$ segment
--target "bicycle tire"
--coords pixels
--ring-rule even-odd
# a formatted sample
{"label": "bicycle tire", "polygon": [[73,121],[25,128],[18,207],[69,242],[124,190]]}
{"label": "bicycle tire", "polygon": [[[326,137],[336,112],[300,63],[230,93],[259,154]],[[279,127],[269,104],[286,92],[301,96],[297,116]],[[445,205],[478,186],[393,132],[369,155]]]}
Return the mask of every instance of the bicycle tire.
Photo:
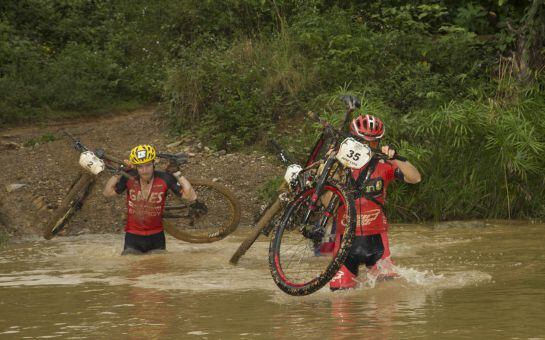
{"label": "bicycle tire", "polygon": [[61,203],[61,204],[49,218],[45,224],[43,231],[43,237],[48,240],[49,240],[59,233],[66,225],[77,209],[79,209],[78,204],[82,202],[90,192],[92,186],[95,182],[95,177],[87,172],[82,172],[80,176],[72,185],[69,191]]}
{"label": "bicycle tire", "polygon": [[[308,295],[318,290],[331,280],[347,257],[355,235],[356,219],[356,211],[354,202],[351,192],[335,181],[331,180],[324,185],[324,194],[330,192],[337,196],[345,206],[346,212],[345,229],[339,250],[326,265],[320,262],[328,262],[316,256],[307,257],[313,261],[311,265],[301,259],[294,261],[284,260],[281,251],[283,237],[286,232],[286,250],[283,254],[291,254],[299,256],[311,249],[309,239],[300,232],[300,228],[292,227],[290,223],[297,223],[297,209],[304,206],[305,201],[314,194],[314,188],[307,189],[296,196],[286,208],[280,224],[271,240],[269,250],[269,265],[272,276],[277,286],[287,294],[297,296]],[[292,276],[292,272],[285,274],[291,264],[311,267],[316,261],[320,264],[317,270],[319,274],[314,274],[314,268],[309,269],[311,273],[308,279],[296,279],[297,283]],[[301,238],[304,242],[299,242],[304,251],[297,250],[293,251],[288,243],[290,235]],[[295,277],[306,271],[299,269],[293,271]],[[326,211],[323,216],[336,216],[337,209],[333,214]],[[342,204],[338,204],[335,209],[339,208]]]}
{"label": "bicycle tire", "polygon": [[282,205],[280,199],[277,199],[263,214],[259,220],[249,236],[242,242],[236,251],[232,256],[230,260],[230,264],[237,265],[240,259],[248,250],[252,246],[262,233],[263,229],[267,227],[271,220],[281,211]]}
{"label": "bicycle tire", "polygon": [[[163,219],[163,223],[165,231],[174,237],[181,240],[192,243],[209,243],[221,240],[233,232],[237,228],[240,221],[241,213],[240,203],[229,189],[220,184],[212,181],[200,179],[188,179],[192,186],[197,192],[198,199],[209,205],[207,201],[203,197],[199,197],[199,188],[206,188],[220,194],[224,199],[228,209],[229,214],[219,226],[215,226],[212,231],[208,230],[201,232],[193,232],[189,231],[188,226],[182,225],[180,226],[167,219]],[[209,211],[206,215],[215,213],[213,211]]]}

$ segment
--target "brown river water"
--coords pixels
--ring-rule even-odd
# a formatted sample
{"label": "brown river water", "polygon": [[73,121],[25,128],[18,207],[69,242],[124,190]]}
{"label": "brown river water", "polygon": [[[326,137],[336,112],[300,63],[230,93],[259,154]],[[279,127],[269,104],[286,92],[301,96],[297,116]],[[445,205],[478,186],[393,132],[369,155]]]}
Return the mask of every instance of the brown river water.
{"label": "brown river water", "polygon": [[292,297],[281,292],[271,279],[267,259],[268,241],[263,237],[236,266],[229,265],[228,260],[249,229],[243,229],[222,241],[210,244],[189,244],[167,237],[168,253],[143,256],[120,256],[123,235],[86,235],[74,237],[60,237],[51,241],[28,239],[0,247],[0,339],[170,339],[174,338],[189,339],[398,339],[402,338],[475,339],[545,339],[545,224],[494,222],[452,223],[438,226],[422,225],[394,225],[391,230],[391,247],[401,278],[392,281],[362,285],[353,291],[331,292],[327,287],[307,297]]}

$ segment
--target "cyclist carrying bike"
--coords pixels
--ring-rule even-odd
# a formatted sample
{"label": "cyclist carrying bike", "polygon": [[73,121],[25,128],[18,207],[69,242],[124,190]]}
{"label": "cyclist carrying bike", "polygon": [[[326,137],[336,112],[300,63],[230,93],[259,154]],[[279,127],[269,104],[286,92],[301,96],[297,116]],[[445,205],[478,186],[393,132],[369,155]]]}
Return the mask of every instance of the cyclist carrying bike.
{"label": "cyclist carrying bike", "polygon": [[[388,160],[382,160],[374,156],[369,163],[361,169],[352,171],[353,184],[356,190],[356,197],[355,202],[357,214],[356,234],[348,256],[337,273],[330,282],[330,290],[354,288],[358,282],[354,279],[358,276],[359,266],[364,263],[368,269],[372,269],[380,260],[391,267],[391,261],[387,235],[388,225],[386,217],[383,210],[386,197],[386,190],[390,182],[396,179],[415,184],[421,181],[421,176],[418,170],[409,162],[395,159],[396,151],[388,146],[381,146],[381,152],[388,156]],[[381,140],[384,135],[385,130],[383,122],[377,117],[370,115],[364,115],[353,119],[350,125],[350,131],[352,136],[361,142],[369,145],[374,150],[378,149]],[[338,251],[344,230],[343,218],[345,210],[341,207],[338,212],[336,221],[337,227],[334,254]]]}
{"label": "cyclist carrying bike", "polygon": [[128,171],[129,176],[114,175],[107,182],[103,192],[105,196],[110,197],[127,191],[127,222],[125,228],[125,241],[122,255],[131,254],[142,254],[152,252],[160,252],[166,249],[162,220],[166,197],[169,189],[175,194],[182,197],[190,202],[189,210],[198,213],[205,213],[207,209],[205,205],[197,200],[197,196],[190,183],[182,176],[177,177],[167,172],[155,170],[156,149],[150,145],[138,145],[131,150],[129,160],[132,169]]}

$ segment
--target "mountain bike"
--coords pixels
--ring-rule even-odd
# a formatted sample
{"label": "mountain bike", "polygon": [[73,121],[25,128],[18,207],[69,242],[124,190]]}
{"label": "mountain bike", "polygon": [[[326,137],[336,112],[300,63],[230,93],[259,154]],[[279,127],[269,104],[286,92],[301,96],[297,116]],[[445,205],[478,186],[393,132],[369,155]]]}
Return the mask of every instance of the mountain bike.
{"label": "mountain bike", "polygon": [[[284,176],[285,180],[278,189],[279,194],[278,198],[266,207],[262,214],[258,218],[254,228],[251,233],[240,245],[230,259],[230,263],[236,265],[240,259],[249,249],[261,235],[269,236],[271,231],[277,226],[285,206],[288,200],[288,184],[286,178],[290,178],[291,174],[294,169],[299,169],[292,158],[274,139],[269,141],[269,144],[277,155],[280,161],[288,167]],[[326,133],[325,127],[313,146],[305,163],[306,168],[315,162],[323,152],[324,147],[326,148],[332,137]],[[339,129],[343,130],[351,118],[351,112],[360,107],[361,103],[355,96],[345,95],[340,98],[347,107],[343,121]],[[300,189],[292,185],[291,189],[292,193]],[[297,185],[297,182],[292,183]]]}
{"label": "mountain bike", "polygon": [[[272,277],[278,287],[288,294],[297,296],[310,294],[318,290],[331,280],[347,257],[355,235],[356,219],[355,196],[357,187],[352,176],[352,170],[361,169],[369,163],[373,157],[387,161],[388,157],[377,150],[373,149],[364,141],[333,127],[314,113],[308,112],[308,117],[322,124],[324,135],[330,137],[326,154],[319,160],[286,175],[286,180],[292,189],[291,198],[282,211],[282,217],[269,244],[269,264]],[[344,232],[338,247],[331,256],[319,256],[317,250],[321,243],[334,237],[336,228],[340,224],[344,225]],[[351,114],[359,105],[359,101],[353,97],[342,98],[348,106],[342,128],[348,120]],[[401,161],[405,158],[397,156]]]}
{"label": "mountain bike", "polygon": [[[271,231],[275,226],[286,199],[286,193],[288,186],[284,180],[278,190],[280,196],[267,206],[263,212],[258,218],[252,231],[240,245],[230,259],[230,263],[236,265],[240,259],[249,249],[253,245],[260,235],[264,235],[268,237]],[[269,145],[273,147],[282,162],[288,166],[294,163],[284,149],[274,140],[270,140]]]}
{"label": "mountain bike", "polygon": [[[163,217],[164,227],[167,232],[178,239],[194,243],[204,243],[217,241],[232,233],[237,227],[240,221],[241,209],[238,201],[229,189],[217,183],[202,179],[188,179],[195,191],[199,200],[207,206],[207,213],[196,213],[191,210],[188,203],[174,195],[167,195]],[[45,239],[51,239],[65,229],[73,215],[81,209],[86,199],[93,189],[98,175],[105,171],[120,174],[129,178],[133,177],[126,170],[125,162],[108,154],[102,149],[91,150],[67,131],[62,132],[72,140],[74,148],[80,153],[79,164],[83,168],[79,175],[72,183],[66,195],[59,206],[48,219],[43,228],[43,235]],[[158,153],[157,158],[167,160],[167,171],[177,176],[181,166],[187,163],[187,155],[183,153],[174,154],[166,153]]]}

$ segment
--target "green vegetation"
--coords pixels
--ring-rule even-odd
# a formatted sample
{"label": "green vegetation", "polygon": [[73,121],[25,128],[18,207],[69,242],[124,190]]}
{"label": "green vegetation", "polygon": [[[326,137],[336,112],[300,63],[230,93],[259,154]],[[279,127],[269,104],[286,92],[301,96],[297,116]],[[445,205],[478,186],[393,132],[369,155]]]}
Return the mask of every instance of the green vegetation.
{"label": "green vegetation", "polygon": [[545,216],[543,183],[545,138],[544,114],[545,4],[543,0],[510,1],[500,0],[461,2],[446,0],[427,0],[416,3],[400,1],[310,0],[143,1],[105,1],[4,0],[0,8],[0,122],[15,122],[54,116],[59,112],[96,111],[125,102],[161,101],[164,114],[174,132],[197,135],[214,148],[239,149],[258,144],[269,135],[279,136],[289,150],[302,157],[313,143],[318,129],[302,117],[310,109],[338,122],[343,108],[337,97],[345,92],[357,95],[365,102],[361,112],[376,114],[386,121],[388,142],[392,142],[421,169],[425,179],[418,186],[395,185],[389,196],[392,220],[417,220],[495,217],[500,218],[541,218]]}
{"label": "green vegetation", "polygon": [[33,146],[37,144],[42,144],[53,141],[57,140],[58,138],[57,136],[51,133],[47,133],[39,137],[29,139],[24,142],[24,146]]}
{"label": "green vegetation", "polygon": [[1,247],[9,241],[9,236],[5,231],[1,230],[0,231],[0,247]]}
{"label": "green vegetation", "polygon": [[261,201],[266,202],[273,202],[278,196],[278,189],[284,180],[282,176],[275,176],[267,181],[261,186],[258,189],[258,197]]}
{"label": "green vegetation", "polygon": [[94,112],[136,101],[141,103],[159,99],[164,72],[161,42],[159,38],[161,27],[156,25],[161,17],[156,8],[142,14],[146,1],[134,2],[99,0],[95,1],[5,0],[0,3],[0,122],[19,122],[39,119],[81,115],[81,112]]}

